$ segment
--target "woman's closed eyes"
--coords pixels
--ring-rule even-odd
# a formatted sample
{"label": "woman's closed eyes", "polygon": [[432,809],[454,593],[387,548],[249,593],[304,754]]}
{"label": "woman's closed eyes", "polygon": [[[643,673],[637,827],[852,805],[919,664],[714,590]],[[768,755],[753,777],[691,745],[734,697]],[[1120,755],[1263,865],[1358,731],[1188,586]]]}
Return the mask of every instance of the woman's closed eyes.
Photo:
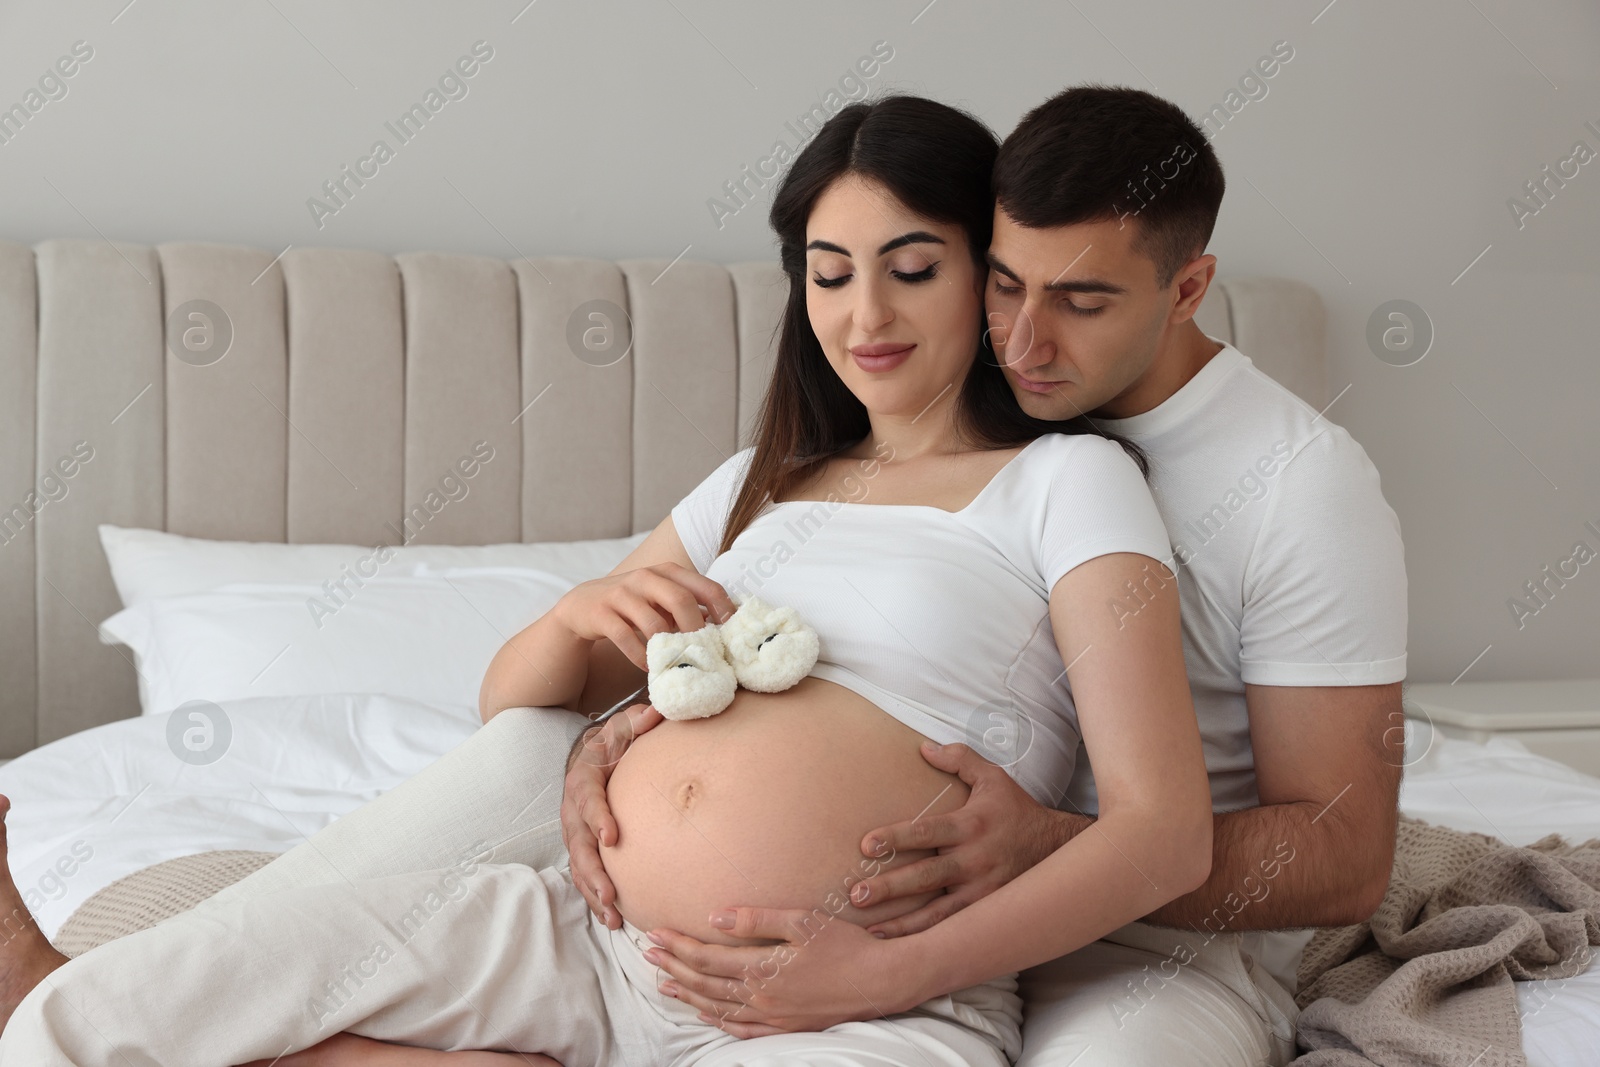
{"label": "woman's closed eyes", "polygon": [[[937,276],[939,263],[936,262],[917,272],[890,271],[891,276],[899,280],[910,283],[918,283],[931,280]],[[831,278],[815,275],[812,281],[820,288],[835,288],[850,280],[853,274],[845,274]]]}

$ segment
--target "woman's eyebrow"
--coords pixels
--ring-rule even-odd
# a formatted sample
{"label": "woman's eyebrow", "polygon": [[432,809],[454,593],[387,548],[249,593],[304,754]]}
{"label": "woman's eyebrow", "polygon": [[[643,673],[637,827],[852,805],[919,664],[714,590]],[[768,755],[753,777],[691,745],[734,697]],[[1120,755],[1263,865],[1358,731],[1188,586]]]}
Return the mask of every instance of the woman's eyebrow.
{"label": "woman's eyebrow", "polygon": [[[935,243],[943,245],[945,241],[936,235],[925,231],[913,231],[899,236],[885,243],[876,252],[881,256],[906,245],[920,243]],[[818,239],[810,242],[806,247],[807,251],[816,250],[831,252],[850,257],[851,253],[846,249],[834,243]]]}
{"label": "woman's eyebrow", "polygon": [[844,256],[849,257],[850,253],[842,247],[827,241],[819,240],[813,240],[806,247],[808,251],[813,250],[818,250],[836,253]]}
{"label": "woman's eyebrow", "polygon": [[914,231],[902,235],[882,245],[878,250],[878,255],[882,256],[898,248],[915,243],[929,243],[946,244],[941,237],[925,231]]}

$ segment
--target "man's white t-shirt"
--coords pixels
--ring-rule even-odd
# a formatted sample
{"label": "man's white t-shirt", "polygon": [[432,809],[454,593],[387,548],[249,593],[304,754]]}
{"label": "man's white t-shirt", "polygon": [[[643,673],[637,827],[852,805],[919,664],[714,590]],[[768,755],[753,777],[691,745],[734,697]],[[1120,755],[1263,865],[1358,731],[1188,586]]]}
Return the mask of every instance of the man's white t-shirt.
{"label": "man's white t-shirt", "polygon": [[[1129,418],[1097,420],[1100,426],[1140,444],[1150,460],[1149,484],[1168,531],[1178,569],[1185,658],[1211,782],[1214,811],[1258,806],[1244,686],[1352,686],[1394,683],[1406,677],[1407,587],[1398,519],[1381,494],[1378,473],[1358,442],[1263,372],[1228,343],[1190,381],[1155,409]],[[1094,813],[1098,810],[1090,761],[1082,751],[1060,810]],[[1132,591],[1119,611],[1136,612],[1139,595]]]}
{"label": "man's white t-shirt", "polygon": [[[1169,534],[1178,573],[1185,658],[1216,812],[1259,806],[1244,686],[1375,686],[1404,680],[1406,667],[1407,585],[1398,519],[1382,495],[1378,473],[1360,444],[1262,371],[1232,345],[1226,344],[1187,384],[1153,410],[1125,419],[1096,420],[1100,426],[1140,444],[1150,460],[1149,485]],[[1309,930],[1245,931],[1242,946],[1290,993]],[[1061,810],[1095,813],[1098,807],[1088,755],[1081,749]],[[1136,593],[1119,610],[1137,609]],[[1280,846],[1262,860],[1284,858]]]}

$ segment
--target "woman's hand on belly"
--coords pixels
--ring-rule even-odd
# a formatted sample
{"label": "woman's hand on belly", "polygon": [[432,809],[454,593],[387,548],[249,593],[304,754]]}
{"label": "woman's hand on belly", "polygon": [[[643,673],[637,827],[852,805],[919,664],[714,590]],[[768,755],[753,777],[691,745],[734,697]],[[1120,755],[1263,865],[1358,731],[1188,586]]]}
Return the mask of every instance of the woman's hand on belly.
{"label": "woman's hand on belly", "polygon": [[900,959],[906,940],[878,939],[854,923],[818,920],[812,913],[800,910],[739,908],[728,911],[731,934],[763,944],[735,947],[705,943],[676,932],[660,930],[646,933],[659,947],[647,950],[644,957],[670,975],[661,991],[701,1011],[700,1018],[741,1039],[790,1032],[823,1030],[842,1022],[874,1019],[911,1009],[926,999],[916,974]]}
{"label": "woman's hand on belly", "polygon": [[710,925],[709,913],[735,904],[812,911],[860,926],[889,919],[921,906],[939,890],[858,908],[849,902],[849,890],[862,879],[933,853],[927,849],[864,857],[859,845],[866,832],[876,826],[960,808],[969,789],[958,777],[929,766],[919,753],[920,735],[857,694],[833,683],[810,677],[788,691],[767,695],[741,689],[726,712],[705,719],[665,722],[633,742],[610,776],[607,798],[621,834],[618,846],[600,849],[622,915],[640,928],[666,927],[714,944],[748,943]]}

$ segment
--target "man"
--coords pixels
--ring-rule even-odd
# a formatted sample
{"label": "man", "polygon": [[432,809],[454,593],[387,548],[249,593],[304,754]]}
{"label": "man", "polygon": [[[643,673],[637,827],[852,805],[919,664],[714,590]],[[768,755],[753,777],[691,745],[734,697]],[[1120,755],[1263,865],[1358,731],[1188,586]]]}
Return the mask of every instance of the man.
{"label": "man", "polygon": [[[1069,89],[1029,113],[1003,145],[995,170],[996,212],[987,297],[992,346],[1024,411],[1057,421],[1083,415],[1142,446],[1150,460],[1150,485],[1173,541],[1179,580],[1157,574],[1106,608],[1131,627],[1150,598],[1180,593],[1186,661],[1204,742],[1214,801],[1214,864],[1205,886],[1101,941],[1022,975],[1028,1011],[1023,1064],[1280,1064],[1293,1057],[1293,969],[1306,935],[1242,933],[1355,923],[1374,912],[1387,886],[1398,814],[1400,687],[1405,667],[1406,585],[1398,521],[1382,497],[1376,470],[1353,438],[1261,373],[1237,349],[1208,338],[1192,321],[1214,277],[1216,258],[1205,253],[1224,191],[1222,169],[1201,130],[1175,105],[1142,91],[1091,86]],[[1094,773],[1083,753],[1056,809],[1043,808],[968,745],[951,745],[925,758],[973,786],[967,805],[955,812],[878,829],[863,838],[863,854],[936,847],[938,855],[866,879],[854,888],[858,905],[943,887],[945,895],[878,930],[889,937],[917,932],[1001,886],[1095,823]],[[578,761],[568,779],[562,819],[575,875],[602,914],[614,897],[595,848],[594,826],[616,838],[604,806],[605,760]],[[722,948],[683,938],[670,942],[672,975],[694,1005],[718,1011],[728,983],[763,950]],[[742,1037],[771,1032],[774,1019],[805,1016],[806,982],[781,976],[763,988],[764,1014],[743,1006],[722,1024]],[[783,939],[792,915],[742,914],[735,933]],[[617,722],[603,739],[611,758],[651,716]]]}

